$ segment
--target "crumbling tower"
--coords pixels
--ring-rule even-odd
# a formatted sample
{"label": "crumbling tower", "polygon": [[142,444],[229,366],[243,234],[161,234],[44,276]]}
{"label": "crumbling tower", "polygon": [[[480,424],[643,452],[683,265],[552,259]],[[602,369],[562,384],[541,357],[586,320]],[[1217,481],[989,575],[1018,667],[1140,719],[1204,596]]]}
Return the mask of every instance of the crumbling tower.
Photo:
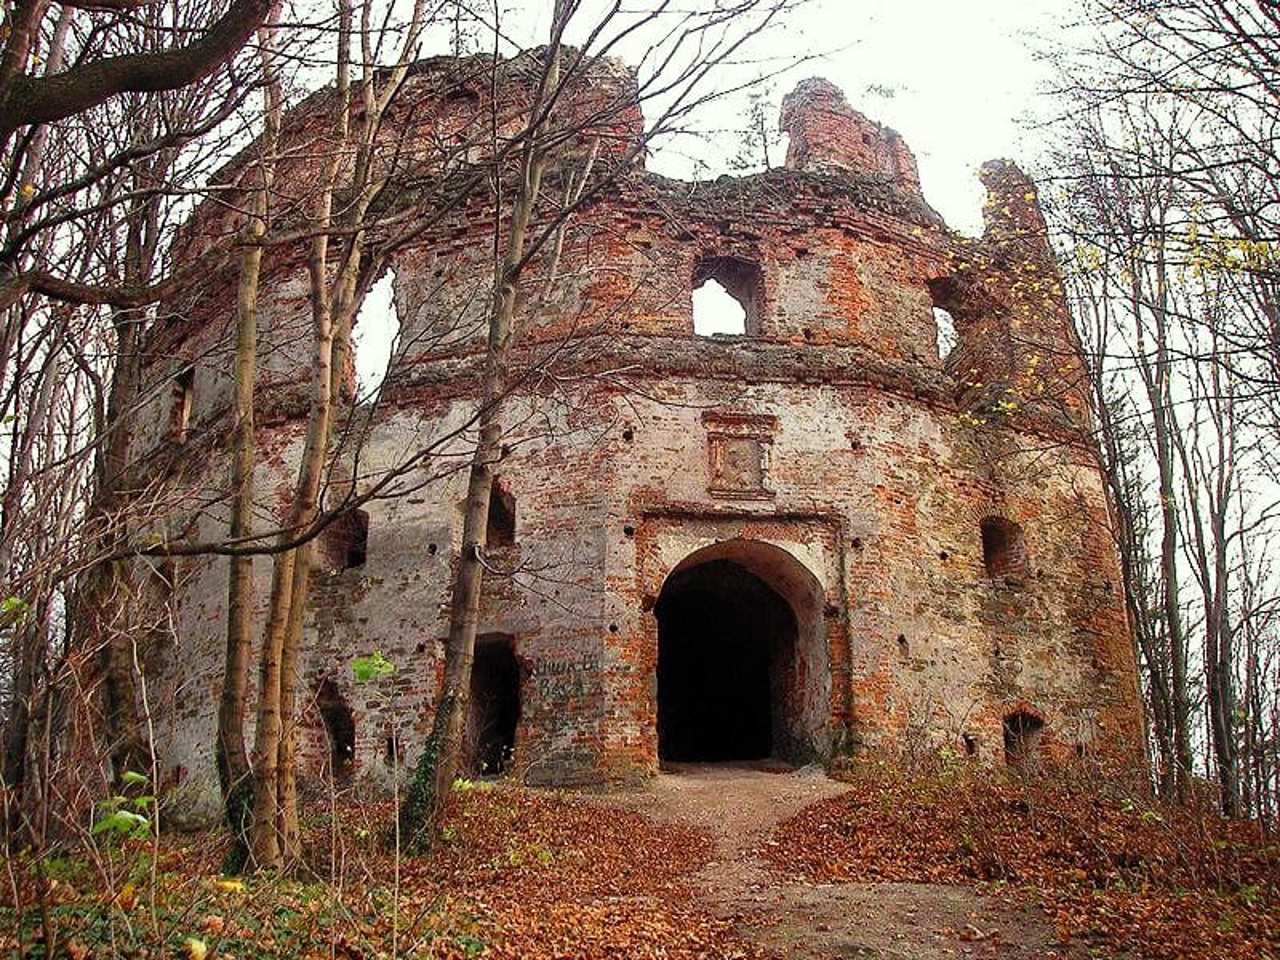
{"label": "crumbling tower", "polygon": [[[500,767],[531,782],[569,783],[649,776],[662,760],[775,758],[795,762],[940,745],[995,763],[1136,752],[1141,738],[1136,678],[1102,479],[1088,434],[1078,350],[1031,183],[1010,164],[988,165],[987,229],[982,239],[954,235],[924,200],[914,158],[899,135],[857,113],[828,81],[805,80],[783,103],[781,125],[792,137],[785,167],[745,177],[679,183],[634,166],[602,183],[556,246],[557,262],[539,261],[526,278],[507,442],[492,512],[471,722],[473,767]],[[487,189],[442,214],[394,256],[394,293],[402,343],[375,407],[362,408],[360,443],[337,451],[334,491],[376,492],[322,538],[302,669],[302,754],[311,769],[338,768],[350,779],[386,777],[420,748],[439,686],[451,570],[460,549],[462,472],[481,361],[494,216]],[[216,536],[225,471],[229,285],[222,276],[186,293],[149,367],[159,425],[169,421],[167,383],[184,376],[189,423],[180,441],[157,427],[138,447],[179,453],[173,485],[194,491],[181,529]],[[182,769],[192,806],[214,811],[213,728],[224,612],[225,570],[219,559],[184,560],[172,601],[179,626],[173,649],[156,654],[164,675],[161,755]],[[293,388],[302,381],[298,331],[305,328],[305,268],[299,257],[274,253],[264,291],[259,476],[263,512],[281,511],[302,442]],[[443,59],[415,70],[403,121],[434,144],[486,116],[486,86],[460,83],[468,64]],[[692,291],[714,279],[743,307],[739,333],[699,336]],[[349,659],[376,648],[397,665],[393,680],[379,687],[352,683]],[[435,214],[417,179],[389,201],[409,217]],[[589,95],[625,99],[635,80],[613,64]],[[947,357],[939,354],[936,310],[953,316],[959,343]],[[621,156],[638,117],[599,132]],[[222,229],[210,208],[194,217],[187,243]],[[421,467],[398,475],[407,454],[425,452]]]}

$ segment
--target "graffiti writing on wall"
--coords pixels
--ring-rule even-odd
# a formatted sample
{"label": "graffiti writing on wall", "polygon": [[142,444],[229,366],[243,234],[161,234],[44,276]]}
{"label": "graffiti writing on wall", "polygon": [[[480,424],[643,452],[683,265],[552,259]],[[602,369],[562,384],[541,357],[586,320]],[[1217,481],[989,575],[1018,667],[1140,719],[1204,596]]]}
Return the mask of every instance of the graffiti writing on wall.
{"label": "graffiti writing on wall", "polygon": [[534,667],[532,674],[539,700],[546,701],[562,700],[586,695],[590,686],[599,688],[600,659],[598,655],[585,655],[577,658],[539,661]]}

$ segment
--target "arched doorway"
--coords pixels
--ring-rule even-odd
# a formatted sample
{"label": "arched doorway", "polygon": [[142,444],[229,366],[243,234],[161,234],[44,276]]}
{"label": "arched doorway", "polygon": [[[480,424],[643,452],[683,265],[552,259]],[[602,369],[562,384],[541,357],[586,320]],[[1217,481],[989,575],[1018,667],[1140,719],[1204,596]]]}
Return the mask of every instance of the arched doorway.
{"label": "arched doorway", "polygon": [[657,704],[659,760],[683,762],[745,761],[775,758],[799,764],[815,758],[829,712],[830,681],[822,619],[821,589],[814,577],[785,550],[760,541],[730,540],[696,551],[679,564],[666,579],[654,609],[658,624]]}

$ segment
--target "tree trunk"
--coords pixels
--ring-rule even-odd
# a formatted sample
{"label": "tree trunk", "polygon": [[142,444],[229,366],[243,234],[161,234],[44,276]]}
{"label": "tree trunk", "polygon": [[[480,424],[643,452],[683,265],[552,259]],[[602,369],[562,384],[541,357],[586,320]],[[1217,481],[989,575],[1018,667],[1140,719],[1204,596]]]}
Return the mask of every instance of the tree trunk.
{"label": "tree trunk", "polygon": [[[465,505],[462,549],[452,590],[443,687],[435,711],[432,731],[401,810],[401,833],[411,846],[421,847],[429,841],[459,769],[467,712],[484,571],[483,552],[493,480],[493,467],[501,458],[502,419],[501,406],[506,387],[519,276],[530,222],[538,196],[546,160],[533,130],[525,149],[502,262],[495,272],[495,286],[489,327],[485,367],[479,399],[478,441],[471,460]],[[553,90],[559,82],[559,52],[554,43],[546,51],[551,58],[544,88]],[[557,3],[555,33],[564,14]],[[540,102],[535,101],[530,115],[540,110]]]}
{"label": "tree trunk", "polygon": [[[272,59],[271,31],[259,31],[265,85],[266,127],[259,170],[260,182],[245,231],[237,296],[237,333],[235,362],[234,423],[230,536],[233,541],[244,541],[252,535],[255,455],[256,444],[254,398],[257,343],[257,300],[262,259],[261,240],[265,234],[281,118],[281,89]],[[242,868],[248,857],[252,798],[249,760],[244,734],[254,603],[252,555],[230,557],[228,588],[228,613],[223,686],[219,706],[216,757],[228,826],[235,845],[226,865],[234,872]]]}
{"label": "tree trunk", "polygon": [[[85,597],[79,606],[87,621],[89,649],[95,651],[101,663],[106,724],[113,778],[118,786],[124,772],[151,771],[151,751],[143,735],[133,676],[133,638],[131,612],[134,585],[130,560],[110,560],[97,563],[86,573]],[[142,318],[131,311],[119,311],[113,319],[117,337],[116,363],[108,392],[106,408],[106,432],[99,445],[98,492],[89,511],[91,523],[98,527],[96,547],[100,555],[110,555],[123,546],[127,538],[126,522],[122,514],[128,493],[123,489],[141,373],[139,350]]]}

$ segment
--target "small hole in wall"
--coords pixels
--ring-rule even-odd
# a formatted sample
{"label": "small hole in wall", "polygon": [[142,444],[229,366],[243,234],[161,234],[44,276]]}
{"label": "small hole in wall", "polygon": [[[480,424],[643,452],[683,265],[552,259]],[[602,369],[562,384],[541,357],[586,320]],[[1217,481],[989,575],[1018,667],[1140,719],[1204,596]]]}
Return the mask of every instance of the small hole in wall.
{"label": "small hole in wall", "polygon": [[801,247],[795,249],[795,257],[802,259],[811,255],[811,251],[807,248]]}
{"label": "small hole in wall", "polygon": [[860,537],[855,537],[852,541],[852,545],[854,549],[860,550],[862,547],[862,541]]}
{"label": "small hole in wall", "polygon": [[859,439],[855,438],[850,441],[850,446],[853,451],[859,451],[863,449],[863,442]]}
{"label": "small hole in wall", "polygon": [[938,559],[945,562],[949,559],[949,553],[946,551],[940,551],[938,554]]}
{"label": "small hole in wall", "polygon": [[633,440],[634,436],[634,433],[632,429],[628,427],[622,431],[622,437],[624,440],[629,442]]}
{"label": "small hole in wall", "polygon": [[962,741],[964,752],[966,756],[973,757],[977,755],[978,746],[976,737],[967,733],[962,736]]}
{"label": "small hole in wall", "polygon": [[417,653],[424,653],[426,649],[426,642],[418,642],[415,649]]}
{"label": "small hole in wall", "polygon": [[427,548],[427,551],[429,555],[433,556],[437,553],[438,549],[437,545],[434,543],[430,543]]}
{"label": "small hole in wall", "polygon": [[1085,759],[1087,755],[1087,749],[1084,743],[1077,743],[1075,746],[1075,754],[1077,759]]}
{"label": "small hole in wall", "polygon": [[898,634],[897,641],[901,653],[905,654],[909,652],[909,644],[907,639],[904,634]]}
{"label": "small hole in wall", "polygon": [[615,623],[611,623],[609,626],[609,632],[612,634],[616,634],[618,631],[618,625]]}
{"label": "small hole in wall", "polygon": [[635,529],[632,525],[627,525],[623,527],[623,532],[625,536],[629,538],[634,537],[635,533]]}

